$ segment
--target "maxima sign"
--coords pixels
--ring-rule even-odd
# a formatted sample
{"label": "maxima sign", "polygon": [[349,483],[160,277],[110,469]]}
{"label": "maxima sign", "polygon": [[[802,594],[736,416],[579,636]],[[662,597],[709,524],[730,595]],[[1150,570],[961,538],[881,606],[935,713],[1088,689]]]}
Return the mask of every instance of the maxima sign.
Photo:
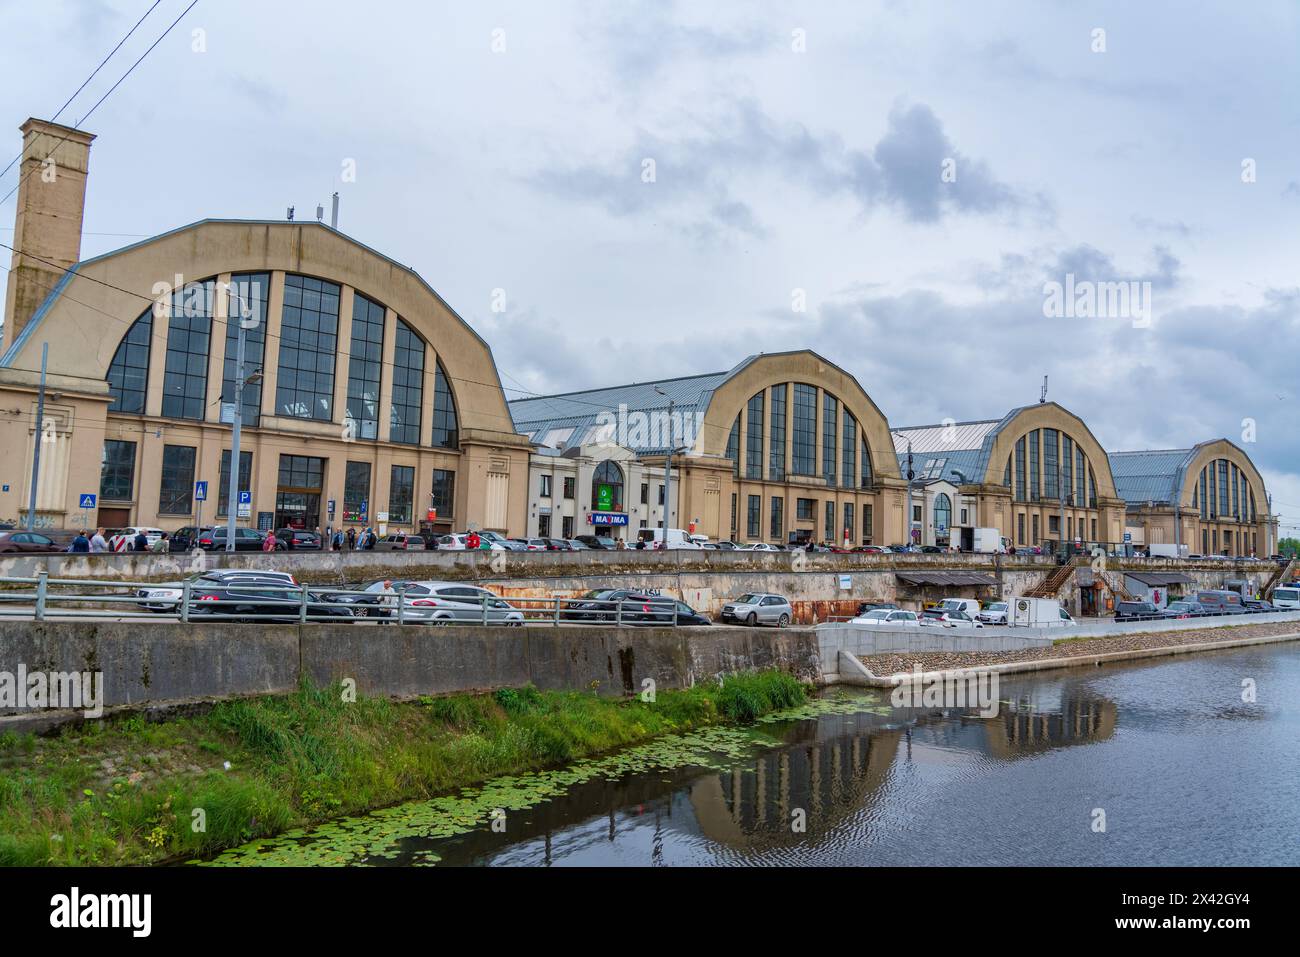
{"label": "maxima sign", "polygon": [[594,526],[624,526],[628,524],[628,517],[626,513],[614,512],[603,512],[597,511],[589,514],[588,519],[588,523]]}

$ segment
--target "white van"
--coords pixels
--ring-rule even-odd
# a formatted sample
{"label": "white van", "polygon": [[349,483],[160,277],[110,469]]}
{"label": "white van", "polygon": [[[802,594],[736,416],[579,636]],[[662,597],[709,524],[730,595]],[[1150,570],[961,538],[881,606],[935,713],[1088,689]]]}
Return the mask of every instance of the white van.
{"label": "white van", "polygon": [[1300,608],[1300,586],[1279,586],[1275,588],[1271,600],[1273,605],[1280,609],[1295,609]]}
{"label": "white van", "polygon": [[979,601],[974,599],[956,598],[945,598],[936,605],[934,609],[946,612],[963,612],[973,619],[978,619],[981,609]]}
{"label": "white van", "polygon": [[683,549],[688,550],[702,550],[703,546],[697,542],[683,529],[648,528],[644,526],[638,529],[638,539],[646,544],[646,548],[665,548],[671,550]]}

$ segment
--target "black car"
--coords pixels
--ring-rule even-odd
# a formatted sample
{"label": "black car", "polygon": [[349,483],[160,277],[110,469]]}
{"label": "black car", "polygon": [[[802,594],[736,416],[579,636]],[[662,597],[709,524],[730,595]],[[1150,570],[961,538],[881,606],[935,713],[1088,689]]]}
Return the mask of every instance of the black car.
{"label": "black car", "polygon": [[321,537],[312,531],[301,529],[283,528],[275,531],[278,542],[275,550],[320,550],[322,546]]}
{"label": "black car", "polygon": [[[281,579],[265,578],[249,578],[237,582],[219,583],[192,588],[189,615],[192,619],[199,615],[245,623],[256,622],[293,622],[299,618],[301,605],[301,592],[285,586]],[[321,592],[308,591],[307,613],[310,618],[327,618],[354,621],[353,609],[345,607],[334,607]]]}
{"label": "black car", "polygon": [[[221,526],[190,526],[179,529],[171,537],[171,552],[190,551],[197,548],[207,551],[226,551],[228,526]],[[260,551],[264,540],[263,533],[253,528],[236,527],[235,551]]]}
{"label": "black car", "polygon": [[870,611],[877,609],[897,609],[898,607],[894,602],[862,602],[858,604],[857,616],[861,617],[865,615]]}
{"label": "black car", "polygon": [[1248,612],[1259,613],[1273,612],[1282,610],[1265,599],[1243,598],[1242,603]]}
{"label": "black car", "polygon": [[551,551],[574,551],[573,547],[568,540],[556,538],[545,538],[541,539],[546,543],[546,550]]}
{"label": "black car", "polygon": [[617,622],[663,622],[672,618],[671,608],[662,607],[670,600],[629,589],[595,589],[578,598],[562,601],[560,615],[562,620],[581,623]]}
{"label": "black car", "polygon": [[1165,617],[1161,610],[1153,602],[1131,601],[1119,601],[1115,609],[1115,620],[1122,621],[1156,620]]}
{"label": "black car", "polygon": [[1169,618],[1182,619],[1194,617],[1201,617],[1214,614],[1208,607],[1196,601],[1188,599],[1172,600],[1163,611],[1164,617]]}
{"label": "black car", "polygon": [[613,539],[604,536],[584,535],[578,535],[574,539],[590,549],[601,550],[611,550],[617,548]]}

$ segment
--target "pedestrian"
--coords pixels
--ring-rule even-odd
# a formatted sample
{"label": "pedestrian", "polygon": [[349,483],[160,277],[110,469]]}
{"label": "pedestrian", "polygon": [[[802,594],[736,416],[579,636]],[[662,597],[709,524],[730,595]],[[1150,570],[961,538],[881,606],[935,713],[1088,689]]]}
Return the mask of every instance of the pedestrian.
{"label": "pedestrian", "polygon": [[646,546],[645,539],[638,539],[635,548],[638,550],[644,550]]}
{"label": "pedestrian", "polygon": [[150,551],[154,553],[170,553],[171,542],[166,532],[162,532],[159,537],[150,548]]}
{"label": "pedestrian", "polygon": [[385,580],[380,590],[381,597],[379,603],[384,610],[384,614],[380,616],[380,621],[385,623],[396,617],[393,612],[397,607],[399,599],[391,580]]}
{"label": "pedestrian", "polygon": [[133,550],[137,552],[145,552],[149,550],[149,544],[147,534],[142,530],[137,530],[137,534],[134,538],[133,545]]}
{"label": "pedestrian", "polygon": [[90,540],[90,551],[93,553],[102,553],[108,551],[108,545],[105,537],[103,528],[98,528]]}
{"label": "pedestrian", "polygon": [[274,552],[278,546],[278,542],[274,531],[269,529],[263,541],[262,548],[263,552]]}
{"label": "pedestrian", "polygon": [[90,540],[84,530],[79,530],[68,549],[69,552],[78,553],[90,553]]}
{"label": "pedestrian", "polygon": [[626,544],[623,538],[618,538],[616,548],[618,550],[626,550]]}
{"label": "pedestrian", "polygon": [[349,527],[347,530],[346,537],[347,549],[350,551],[355,549],[356,541],[356,533],[355,528]]}

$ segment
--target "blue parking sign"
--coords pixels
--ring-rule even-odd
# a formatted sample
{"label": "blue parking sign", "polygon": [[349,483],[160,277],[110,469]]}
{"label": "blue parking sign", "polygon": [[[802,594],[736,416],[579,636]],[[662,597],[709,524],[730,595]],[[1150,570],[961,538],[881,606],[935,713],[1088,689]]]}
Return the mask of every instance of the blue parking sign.
{"label": "blue parking sign", "polygon": [[96,494],[86,493],[80,496],[80,503],[79,507],[84,510],[89,509],[95,509],[97,498]]}
{"label": "blue parking sign", "polygon": [[238,505],[247,505],[251,504],[251,491],[240,491],[238,494]]}

